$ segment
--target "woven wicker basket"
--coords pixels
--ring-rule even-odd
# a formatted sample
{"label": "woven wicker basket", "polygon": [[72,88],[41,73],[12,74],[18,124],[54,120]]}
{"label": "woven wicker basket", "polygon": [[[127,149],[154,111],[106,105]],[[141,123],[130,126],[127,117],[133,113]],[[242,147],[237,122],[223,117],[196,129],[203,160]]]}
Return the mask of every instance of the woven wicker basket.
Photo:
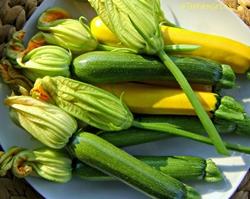
{"label": "woven wicker basket", "polygon": [[[6,43],[11,37],[13,33],[17,30],[21,29],[26,21],[40,4],[44,0],[0,0],[0,59],[2,56],[3,50]],[[0,178],[0,199],[42,199],[43,197],[32,188],[26,181],[22,179],[18,179],[14,177],[10,174],[9,174],[3,178]],[[246,23],[246,24],[250,25],[250,0],[224,0],[225,4],[235,11]],[[250,172],[242,182],[232,199],[246,199],[250,198]]]}

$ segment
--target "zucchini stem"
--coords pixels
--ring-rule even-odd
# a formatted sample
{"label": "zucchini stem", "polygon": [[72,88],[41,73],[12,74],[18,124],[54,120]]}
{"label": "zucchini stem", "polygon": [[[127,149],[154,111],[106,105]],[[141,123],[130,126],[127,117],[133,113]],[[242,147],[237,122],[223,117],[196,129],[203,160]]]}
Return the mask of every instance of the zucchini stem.
{"label": "zucchini stem", "polygon": [[[166,53],[163,50],[158,53],[158,55],[165,65],[171,72],[183,90],[187,96],[190,102],[194,108],[203,126],[206,131],[211,139],[210,142],[212,139],[212,142],[215,146],[218,152],[224,155],[229,155],[229,153],[224,144],[214,125],[208,115],[205,111],[197,97],[193,91],[190,85],[180,70],[173,62]],[[195,134],[194,133],[194,137],[199,138],[195,136]]]}
{"label": "zucchini stem", "polygon": [[176,52],[176,53],[181,52],[191,52],[196,50],[202,47],[198,45],[182,44],[175,44],[173,45],[165,45],[164,47],[164,51],[167,52],[173,53]]}
{"label": "zucchini stem", "polygon": [[[175,44],[173,45],[165,45],[164,47],[164,51],[168,53],[174,53],[187,52],[191,52],[196,50],[202,47],[198,45],[184,44]],[[112,46],[104,44],[98,44],[97,50],[106,51],[110,51],[115,52],[119,51],[120,52],[125,52],[129,53],[138,54],[139,52],[137,50],[120,46]]]}
{"label": "zucchini stem", "polygon": [[[197,141],[211,145],[213,145],[213,143],[211,139],[207,137],[194,133],[173,127],[173,126],[160,123],[146,123],[135,121],[133,121],[133,126],[141,129],[145,129],[149,130],[156,131],[156,133],[160,132],[164,132],[166,133],[184,137],[189,138],[193,140]],[[250,154],[250,147],[245,146],[238,144],[232,144],[227,142],[223,142],[223,146],[227,147],[229,149],[236,151],[245,153]]]}

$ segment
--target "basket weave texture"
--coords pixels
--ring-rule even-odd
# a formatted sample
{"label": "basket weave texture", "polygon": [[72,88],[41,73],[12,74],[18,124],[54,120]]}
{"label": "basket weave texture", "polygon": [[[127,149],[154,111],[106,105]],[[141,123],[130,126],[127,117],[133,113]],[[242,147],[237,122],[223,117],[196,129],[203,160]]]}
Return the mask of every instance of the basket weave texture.
{"label": "basket weave texture", "polygon": [[250,0],[224,0],[224,3],[229,7],[237,14],[238,14],[243,21],[249,26],[250,26]]}
{"label": "basket weave texture", "polygon": [[[43,0],[0,0],[0,60],[3,54],[3,50],[6,44],[16,30],[20,30],[28,19]],[[0,179],[0,199],[43,199],[43,197],[32,188],[26,181],[22,179],[18,179],[10,174]],[[224,0],[224,3],[240,16],[245,23],[250,26],[250,0]],[[231,199],[250,199],[250,172],[249,172]]]}

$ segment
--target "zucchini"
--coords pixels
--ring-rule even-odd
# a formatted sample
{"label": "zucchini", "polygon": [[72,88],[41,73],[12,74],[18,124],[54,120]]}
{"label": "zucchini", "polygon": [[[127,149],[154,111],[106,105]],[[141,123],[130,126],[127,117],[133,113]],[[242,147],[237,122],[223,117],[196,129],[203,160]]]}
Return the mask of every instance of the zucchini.
{"label": "zucchini", "polygon": [[[114,52],[96,51],[84,54],[76,58],[73,63],[73,71],[77,79],[94,84],[99,83],[110,83],[121,82],[136,81],[141,82],[150,81],[177,82],[169,70],[165,67],[163,63],[156,58],[154,59],[144,56],[120,52]],[[230,66],[226,65],[222,65],[214,61],[198,57],[172,55],[170,57],[181,70],[189,82],[207,85],[212,85],[218,88],[232,88],[235,83],[235,75]]]}
{"label": "zucchini", "polygon": [[[166,133],[166,131],[151,130],[143,129],[135,127],[131,127],[131,128],[124,130],[116,132],[109,132],[101,131],[97,132],[98,136],[117,146],[122,147],[130,146],[160,140],[166,139],[175,136],[170,133]],[[205,130],[197,117],[187,116],[174,116],[136,116],[135,120],[140,122],[152,125],[160,125],[171,126],[177,129],[183,130],[187,133],[192,132],[196,134],[206,134]],[[250,136],[249,130],[250,126],[250,118],[246,117],[244,120],[240,120],[230,121],[222,119],[214,119],[213,122],[216,128],[220,134],[234,134]],[[229,143],[225,143],[228,148],[229,149],[250,154],[250,148],[245,146],[235,145]],[[204,142],[208,144],[208,142]]]}
{"label": "zucchini", "polygon": [[[154,141],[161,140],[173,137],[173,135],[155,131],[143,129],[140,129],[135,127],[131,127],[128,129],[123,130],[115,133],[111,131],[98,131],[98,135],[109,142],[117,146],[122,147],[146,143]],[[181,129],[195,133],[202,134],[206,135],[206,132],[202,125],[197,117],[193,116],[176,116],[172,115],[160,116],[161,115],[149,116],[144,115],[142,116],[136,116],[135,120],[137,121],[151,123],[160,123],[173,126],[179,129]],[[244,134],[246,135],[250,133],[246,130],[250,128],[250,120],[243,120],[246,122],[240,122],[245,125],[240,125],[238,121],[234,122],[221,119],[215,119],[213,122],[216,128],[220,134]]]}
{"label": "zucchini", "polygon": [[[213,161],[210,159],[206,160],[202,158],[189,156],[134,156],[138,159],[158,170],[177,179],[182,180],[204,180],[208,182],[217,182],[223,179],[220,171]],[[102,181],[105,180],[115,180],[115,178],[107,175],[102,172],[79,161],[77,161],[75,167],[73,171],[74,175],[81,178],[81,179]]]}
{"label": "zucchini", "polygon": [[[249,46],[231,39],[220,36],[197,32],[177,27],[171,27],[172,25],[161,24],[161,29],[164,40],[165,45],[180,45],[184,44],[193,45],[197,45],[201,47],[197,50],[191,51],[178,51],[178,53],[198,56],[205,57],[215,60],[219,62],[231,65],[235,72],[242,74],[248,71],[250,66],[250,60],[249,53],[250,55],[250,50]],[[109,45],[122,47],[121,42],[117,37],[104,23],[101,19],[100,16],[96,16],[91,22],[91,32],[100,43]]]}
{"label": "zucchini", "polygon": [[[168,134],[172,134],[192,139],[201,142],[209,144],[213,144],[212,140],[206,136],[198,135],[194,133],[179,129],[170,125],[138,122],[134,119],[132,114],[126,105],[118,98],[104,90],[98,88],[94,86],[63,77],[51,77],[47,76],[42,79],[37,80],[34,87],[31,92],[31,95],[42,100],[53,102],[69,114],[90,125],[105,131],[117,131],[126,129],[132,126],[142,129],[164,132]],[[245,116],[244,108],[240,104],[230,97],[224,97],[220,102],[220,107],[215,111],[216,118],[225,118],[232,121],[235,120],[244,120]],[[231,148],[244,152],[250,152],[248,147],[224,143]],[[212,122],[209,120],[214,128],[216,130]],[[211,126],[206,124],[205,128]],[[206,128],[204,129],[208,130],[210,129]]]}
{"label": "zucchini", "polygon": [[100,131],[98,134],[98,136],[119,147],[124,147],[129,146],[146,143],[154,141],[166,139],[172,137],[173,137],[173,135],[162,132],[148,130],[144,129],[140,129],[135,127],[129,127],[131,128],[127,129],[115,132],[115,133],[112,131]]}
{"label": "zucchini", "polygon": [[153,198],[189,198],[191,199],[200,198],[200,195],[192,188],[171,177],[160,172],[128,154],[124,151],[118,148],[101,138],[91,133],[84,132],[76,135],[73,139],[71,143],[69,143],[68,149],[72,155],[79,159],[79,160],[116,178],[136,189],[141,191],[147,195]]}
{"label": "zucchini", "polygon": [[[161,115],[196,115],[196,113],[193,106],[190,102],[185,93],[180,89],[168,88],[160,86],[153,85],[149,85],[138,83],[117,83],[115,84],[103,84],[97,85],[101,88],[119,97],[123,96],[122,97],[123,102],[127,105],[132,112],[138,114]],[[222,97],[215,93],[199,91],[196,91],[195,93],[200,101],[205,111],[209,113],[213,116],[217,118],[232,120],[242,120],[245,118],[245,114],[244,107],[238,102],[234,98],[227,96]]]}

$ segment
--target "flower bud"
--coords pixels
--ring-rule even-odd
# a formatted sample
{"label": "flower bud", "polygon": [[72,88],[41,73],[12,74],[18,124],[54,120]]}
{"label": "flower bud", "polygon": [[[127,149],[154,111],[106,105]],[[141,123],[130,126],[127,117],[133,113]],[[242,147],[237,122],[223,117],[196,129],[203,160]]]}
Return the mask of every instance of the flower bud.
{"label": "flower bud", "polygon": [[5,176],[8,171],[12,171],[13,175],[19,178],[23,178],[29,176],[38,176],[50,181],[62,183],[68,182],[72,177],[72,161],[68,155],[60,151],[47,148],[44,148],[32,150],[28,150],[24,148],[18,147],[11,147],[5,152],[0,152],[0,176]]}
{"label": "flower bud", "polygon": [[35,138],[45,145],[55,149],[59,149],[64,147],[73,133],[75,133],[77,129],[77,121],[65,112],[56,106],[40,101],[28,96],[13,96],[9,97],[5,100],[5,104],[11,107],[12,116],[17,123],[26,130]]}
{"label": "flower bud", "polygon": [[16,65],[17,65],[17,63],[16,59],[19,53],[21,53],[25,48],[23,44],[24,32],[24,31],[20,30],[22,31],[15,32],[12,36],[12,37],[8,43],[7,42],[5,53],[6,57],[10,62],[11,64]]}
{"label": "flower bud", "polygon": [[15,176],[20,177],[24,177],[28,175],[35,175],[43,178],[50,181],[62,183],[65,183],[71,180],[72,176],[72,162],[68,155],[60,151],[54,150],[47,148],[43,148],[41,149],[37,149],[32,151],[28,150],[22,151],[14,157],[13,162],[12,171]]}
{"label": "flower bud", "polygon": [[86,123],[92,126],[103,130],[116,131],[129,128],[132,124],[133,120],[133,116],[127,107],[122,101],[122,100],[113,95],[108,92],[94,86],[64,77],[51,77],[47,76],[42,79],[38,79],[35,83],[35,85],[31,92],[32,96],[35,96],[41,99],[51,100],[62,109],[73,116]]}
{"label": "flower bud", "polygon": [[43,77],[47,75],[52,76],[64,76],[69,77],[70,75],[70,71],[69,67],[71,63],[72,57],[70,52],[59,46],[47,45],[48,46],[43,46],[36,48],[32,50],[27,54],[24,56],[22,53],[17,59],[17,61],[19,65],[22,69],[25,76],[29,78],[30,80],[34,81],[38,78],[39,78]]}
{"label": "flower bud", "polygon": [[84,22],[85,18],[82,17],[78,20],[73,19],[69,19],[66,13],[62,9],[56,8],[51,8],[46,11],[42,14],[38,20],[38,24],[37,26],[39,30],[43,31],[43,35],[47,43],[57,45],[70,50],[73,54],[78,54],[90,51],[95,50],[97,46],[97,40],[93,37],[89,28]]}

